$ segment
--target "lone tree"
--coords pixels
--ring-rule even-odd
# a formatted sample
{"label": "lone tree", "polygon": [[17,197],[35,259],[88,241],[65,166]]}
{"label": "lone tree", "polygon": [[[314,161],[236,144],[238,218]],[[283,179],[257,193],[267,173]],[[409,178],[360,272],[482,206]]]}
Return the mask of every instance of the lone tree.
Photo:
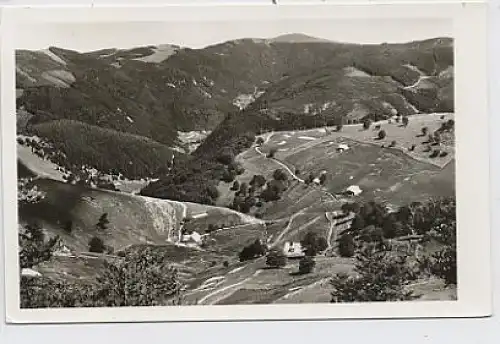
{"label": "lone tree", "polygon": [[239,190],[240,185],[238,181],[237,180],[235,181],[234,182],[230,190],[235,191]]}
{"label": "lone tree", "polygon": [[108,215],[107,213],[103,213],[100,217],[96,226],[99,230],[105,230],[107,229],[109,224]]}
{"label": "lone tree", "polygon": [[307,274],[312,272],[316,264],[314,258],[307,256],[305,257],[303,257],[299,262],[299,273],[302,274]]}
{"label": "lone tree", "polygon": [[274,268],[281,268],[285,266],[286,266],[287,259],[283,252],[282,251],[277,249],[274,249],[269,252],[267,256],[266,263],[269,267]]}
{"label": "lone tree", "polygon": [[313,232],[308,232],[301,241],[300,243],[305,252],[306,256],[314,256],[328,248],[328,244],[326,238],[323,237]]}
{"label": "lone tree", "polygon": [[370,128],[371,124],[371,120],[369,119],[364,119],[363,122],[363,129],[368,130]]}
{"label": "lone tree", "polygon": [[378,133],[378,138],[379,140],[383,140],[386,136],[386,134],[385,130],[380,130]]}
{"label": "lone tree", "polygon": [[103,253],[105,251],[106,247],[104,244],[103,240],[97,237],[93,237],[89,242],[89,252],[99,253]]}
{"label": "lone tree", "polygon": [[345,233],[340,237],[339,242],[339,253],[341,257],[344,257],[349,258],[354,256],[355,252],[355,244],[353,236],[349,233]]}
{"label": "lone tree", "polygon": [[69,234],[71,233],[73,228],[73,224],[72,220],[69,220],[65,222],[63,226],[64,231]]}
{"label": "lone tree", "polygon": [[343,127],[343,124],[337,124],[336,127],[336,131],[338,132],[342,131]]}

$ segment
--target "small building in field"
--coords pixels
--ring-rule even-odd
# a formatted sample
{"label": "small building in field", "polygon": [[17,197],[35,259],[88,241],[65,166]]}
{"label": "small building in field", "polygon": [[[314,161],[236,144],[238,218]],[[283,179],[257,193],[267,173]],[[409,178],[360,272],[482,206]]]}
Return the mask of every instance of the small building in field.
{"label": "small building in field", "polygon": [[305,256],[305,253],[303,248],[300,242],[286,242],[283,248],[283,252],[287,258],[300,258]]}
{"label": "small building in field", "polygon": [[339,144],[337,147],[337,151],[339,152],[343,152],[349,149],[349,146],[346,144]]}
{"label": "small building in field", "polygon": [[357,196],[361,194],[362,192],[362,191],[359,186],[355,185],[351,185],[345,190],[345,194],[351,196]]}
{"label": "small building in field", "polygon": [[194,231],[190,234],[184,234],[181,239],[181,242],[188,245],[201,245],[202,243],[202,236],[198,233]]}

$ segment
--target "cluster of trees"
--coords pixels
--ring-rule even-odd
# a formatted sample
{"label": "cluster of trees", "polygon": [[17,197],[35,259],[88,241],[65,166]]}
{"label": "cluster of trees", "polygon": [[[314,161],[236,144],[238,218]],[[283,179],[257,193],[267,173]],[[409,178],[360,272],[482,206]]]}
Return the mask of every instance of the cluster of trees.
{"label": "cluster of trees", "polygon": [[18,203],[23,204],[29,204],[38,203],[46,197],[46,193],[38,188],[33,182],[33,178],[19,178],[17,182],[17,197]]}
{"label": "cluster of trees", "polygon": [[240,184],[237,180],[234,182],[230,190],[236,191],[231,208],[244,213],[249,213],[254,206],[261,207],[263,202],[272,202],[280,199],[282,195],[287,189],[289,185],[288,174],[282,169],[278,169],[274,171],[272,180],[267,181],[265,177],[261,175],[254,175],[249,184],[244,182]]}
{"label": "cluster of trees", "polygon": [[[456,227],[456,203],[454,198],[444,198],[423,203],[417,202],[400,208],[397,212],[388,212],[383,205],[371,201],[362,205],[353,203],[345,204],[342,210],[356,212],[351,228],[339,238],[339,252],[341,256],[348,257],[356,256],[356,267],[357,277],[344,275],[338,275],[331,279],[334,290],[331,302],[382,301],[408,300],[415,297],[405,289],[405,285],[419,276],[425,274],[432,274],[444,280],[446,284],[457,284]],[[417,259],[417,266],[408,263],[408,257],[403,257],[390,251],[391,247],[386,240],[409,234],[420,236],[423,243],[433,239],[440,244],[442,248],[432,255],[425,255]]]}

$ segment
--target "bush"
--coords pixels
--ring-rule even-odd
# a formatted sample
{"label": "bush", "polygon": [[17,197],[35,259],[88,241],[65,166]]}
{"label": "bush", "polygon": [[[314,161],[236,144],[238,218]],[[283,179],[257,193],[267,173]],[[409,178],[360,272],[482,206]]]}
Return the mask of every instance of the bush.
{"label": "bush", "polygon": [[339,256],[349,258],[354,256],[355,252],[355,244],[353,236],[349,233],[345,233],[340,237],[339,242]]}
{"label": "bush", "polygon": [[373,246],[366,246],[356,257],[356,261],[355,270],[356,276],[349,276],[346,274],[338,274],[329,281],[333,288],[331,303],[348,302],[398,301],[414,300],[415,297],[412,292],[407,290],[406,286],[417,277],[408,266],[405,257],[389,255],[387,251],[376,251]]}
{"label": "bush", "polygon": [[336,127],[336,131],[338,132],[342,131],[343,127],[343,125],[341,124],[337,124]]}
{"label": "bush", "polygon": [[321,174],[319,178],[321,186],[322,185],[324,185],[326,181],[327,177],[327,175],[325,174]]}
{"label": "bush", "polygon": [[442,151],[439,156],[441,157],[445,157],[449,154],[447,152],[443,151]]}
{"label": "bush", "polygon": [[409,149],[409,151],[414,151],[416,147],[416,146],[414,143]]}
{"label": "bush", "polygon": [[424,136],[428,135],[428,127],[423,127],[421,130],[422,136]]}
{"label": "bush", "polygon": [[299,273],[302,274],[307,274],[312,272],[316,264],[315,260],[311,257],[303,257],[299,262]]}
{"label": "bush", "polygon": [[274,268],[281,268],[285,266],[286,266],[287,259],[283,252],[281,250],[275,249],[270,251],[267,255],[266,263],[269,267]]}
{"label": "bush", "polygon": [[263,138],[262,137],[258,137],[256,140],[256,144],[260,146],[261,145],[265,142]]}
{"label": "bush", "polygon": [[378,138],[379,140],[383,140],[386,136],[386,134],[385,130],[380,130],[378,133]]}
{"label": "bush", "polygon": [[225,268],[229,267],[229,263],[227,260],[223,262],[223,267],[225,267]]}
{"label": "bush", "polygon": [[276,180],[287,181],[288,179],[288,174],[282,169],[276,169],[273,174],[273,178]]}
{"label": "bush", "polygon": [[314,256],[321,252],[322,252],[328,248],[328,244],[326,238],[317,234],[313,232],[308,232],[301,241],[300,243],[305,252],[306,256]]}
{"label": "bush", "polygon": [[260,257],[265,255],[267,250],[267,248],[263,245],[259,239],[257,239],[251,244],[243,248],[239,255],[239,260],[242,262]]}
{"label": "bush", "polygon": [[392,148],[396,147],[397,142],[394,140],[392,141],[391,142],[389,146],[387,147]]}
{"label": "bush", "polygon": [[89,252],[99,253],[103,253],[105,251],[106,247],[104,244],[103,240],[99,238],[94,236],[89,242]]}

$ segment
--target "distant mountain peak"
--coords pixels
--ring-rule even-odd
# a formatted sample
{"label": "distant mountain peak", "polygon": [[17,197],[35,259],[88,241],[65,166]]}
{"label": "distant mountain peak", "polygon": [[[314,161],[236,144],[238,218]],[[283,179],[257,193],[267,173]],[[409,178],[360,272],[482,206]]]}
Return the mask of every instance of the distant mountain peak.
{"label": "distant mountain peak", "polygon": [[274,38],[269,39],[268,41],[272,42],[289,43],[331,43],[332,41],[326,39],[315,37],[300,33],[292,33],[290,34],[286,34],[278,36]]}

